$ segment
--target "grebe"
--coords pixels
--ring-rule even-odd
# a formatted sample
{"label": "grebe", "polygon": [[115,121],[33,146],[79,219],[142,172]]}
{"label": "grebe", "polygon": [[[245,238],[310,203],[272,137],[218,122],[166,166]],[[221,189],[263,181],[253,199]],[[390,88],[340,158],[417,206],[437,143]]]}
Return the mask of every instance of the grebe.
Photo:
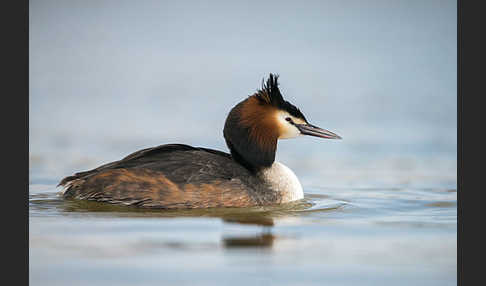
{"label": "grebe", "polygon": [[64,198],[79,199],[131,206],[167,209],[226,207],[244,207],[280,204],[304,198],[302,187],[297,177],[289,168],[275,160],[278,139],[292,138],[302,135],[307,135],[330,139],[342,139],[338,135],[310,124],[300,110],[283,98],[278,86],[278,75],[270,74],[268,79],[257,92],[234,106],[227,116],[223,132],[230,154],[215,150],[179,144],[168,144],[137,151],[118,161],[112,162],[91,170],[77,173],[62,180],[58,186],[64,186],[62,193]]}

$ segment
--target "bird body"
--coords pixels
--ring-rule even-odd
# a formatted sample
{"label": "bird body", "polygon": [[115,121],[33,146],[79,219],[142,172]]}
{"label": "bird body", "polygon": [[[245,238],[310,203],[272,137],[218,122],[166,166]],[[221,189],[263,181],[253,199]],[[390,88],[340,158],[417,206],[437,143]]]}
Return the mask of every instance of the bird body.
{"label": "bird body", "polygon": [[64,187],[63,196],[70,199],[79,199],[131,206],[166,209],[263,206],[285,203],[303,198],[302,186],[293,171],[281,163],[275,161],[275,155],[278,139],[292,138],[303,134],[333,139],[340,139],[336,134],[309,124],[302,113],[294,106],[283,99],[278,88],[277,77],[270,74],[268,81],[258,92],[239,103],[228,114],[223,132],[230,154],[216,150],[179,144],[168,144],[141,150],[133,153],[118,161],[112,162],[91,170],[77,173],[62,180],[59,184]]}

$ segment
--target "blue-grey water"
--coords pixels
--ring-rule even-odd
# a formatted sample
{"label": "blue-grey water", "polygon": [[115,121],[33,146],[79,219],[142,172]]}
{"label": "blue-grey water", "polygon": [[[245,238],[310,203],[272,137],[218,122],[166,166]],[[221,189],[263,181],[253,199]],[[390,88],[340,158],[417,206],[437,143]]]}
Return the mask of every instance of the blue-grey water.
{"label": "blue-grey water", "polygon": [[[30,154],[29,203],[29,285],[456,285],[457,172],[456,163],[456,1],[447,1],[243,1],[77,1],[31,0],[29,18],[29,148]],[[325,140],[305,137],[279,142],[277,160],[292,168],[304,187],[305,199],[285,206],[229,210],[165,211],[136,210],[94,203],[63,201],[56,186],[62,177],[122,158],[135,150],[167,143],[183,143],[227,151],[222,135],[224,120],[232,106],[257,90],[269,72],[280,73],[280,88],[286,99],[298,106],[310,122],[339,134],[344,140]]]}

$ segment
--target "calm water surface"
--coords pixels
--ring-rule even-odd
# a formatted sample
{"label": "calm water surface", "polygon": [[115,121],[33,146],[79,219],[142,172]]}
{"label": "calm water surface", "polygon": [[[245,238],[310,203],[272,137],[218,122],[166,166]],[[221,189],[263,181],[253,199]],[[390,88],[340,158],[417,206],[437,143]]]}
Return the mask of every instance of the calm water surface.
{"label": "calm water surface", "polygon": [[456,285],[456,190],[444,188],[431,189],[389,188],[328,188],[310,187],[305,189],[305,198],[298,202],[276,207],[241,209],[178,211],[153,211],[111,206],[93,202],[68,201],[59,197],[54,184],[30,184],[29,238],[30,242],[30,285],[275,285]]}

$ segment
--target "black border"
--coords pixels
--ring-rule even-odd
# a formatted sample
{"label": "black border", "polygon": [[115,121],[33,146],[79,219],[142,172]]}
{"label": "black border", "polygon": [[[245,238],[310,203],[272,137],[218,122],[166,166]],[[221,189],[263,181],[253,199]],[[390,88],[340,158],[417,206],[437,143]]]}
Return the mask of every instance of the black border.
{"label": "black border", "polygon": [[484,201],[480,199],[479,194],[484,190],[484,154],[483,150],[486,142],[483,138],[484,112],[485,105],[481,99],[485,97],[484,86],[484,69],[485,63],[484,56],[486,49],[484,33],[485,21],[484,10],[481,6],[482,1],[464,1],[458,0],[458,45],[457,62],[458,66],[457,83],[458,92],[457,108],[457,136],[458,140],[457,155],[458,162],[457,169],[457,180],[458,190],[457,194],[458,206],[457,249],[457,269],[458,285],[484,285],[484,265],[481,248],[485,240],[484,231]]}
{"label": "black border", "polygon": [[3,222],[2,231],[3,249],[7,250],[7,255],[4,259],[5,264],[1,279],[8,285],[10,280],[14,285],[29,285],[29,226],[28,215],[29,167],[28,122],[29,98],[28,94],[29,90],[29,51],[28,47],[29,37],[29,0],[4,2],[2,6],[1,25],[3,31],[2,36],[2,88],[2,110],[1,115],[2,131],[2,153],[1,160],[3,169],[2,180],[7,183],[2,185],[1,205]]}

